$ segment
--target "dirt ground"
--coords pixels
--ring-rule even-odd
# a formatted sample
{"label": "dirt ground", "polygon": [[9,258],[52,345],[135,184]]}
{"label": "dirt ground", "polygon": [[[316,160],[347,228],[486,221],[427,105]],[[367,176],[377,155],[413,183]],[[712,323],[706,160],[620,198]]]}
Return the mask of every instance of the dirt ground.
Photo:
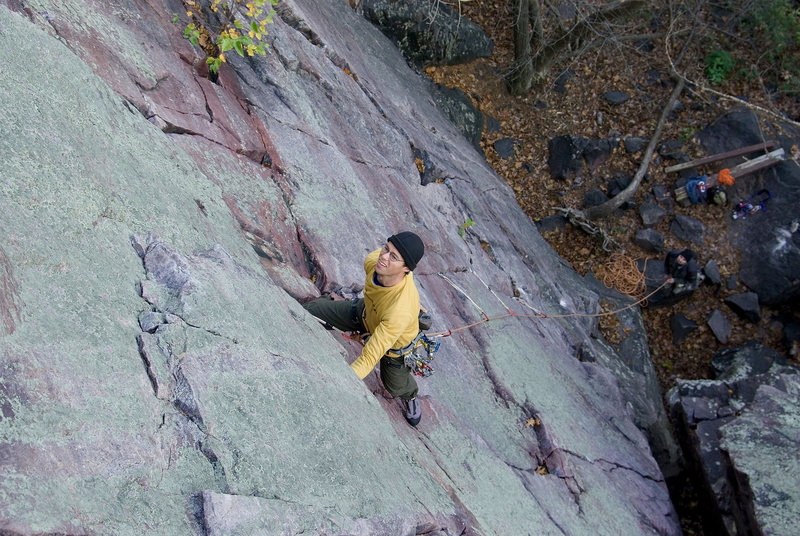
{"label": "dirt ground", "polygon": [[[463,90],[484,114],[500,121],[501,132],[484,131],[482,146],[488,162],[513,189],[521,208],[535,221],[557,213],[556,207],[582,208],[583,196],[590,187],[604,187],[610,178],[634,176],[644,151],[630,155],[621,145],[607,162],[592,173],[585,168],[580,179],[555,180],[550,178],[547,147],[549,139],[566,133],[585,138],[630,137],[650,138],[674,84],[669,80],[669,58],[677,55],[666,46],[663,36],[650,40],[655,47],[647,53],[633,44],[608,44],[555,69],[548,83],[524,96],[510,96],[503,78],[513,61],[511,2],[461,2],[464,16],[481,25],[495,44],[492,56],[465,65],[427,68],[426,72],[436,83]],[[731,206],[699,205],[686,208],[677,206],[676,211],[704,222],[707,232],[702,248],[684,242],[668,232],[669,217],[655,228],[665,236],[665,250],[689,247],[698,251],[700,267],[713,258],[718,263],[723,280],[722,286],[701,286],[690,298],[670,307],[642,309],[652,355],[664,392],[678,379],[711,378],[710,359],[717,351],[755,339],[789,356],[790,349],[781,344],[781,325],[773,319],[782,311],[762,309],[762,321],[754,325],[739,318],[722,300],[727,296],[747,291],[741,283],[729,290],[724,283],[727,277],[738,273],[741,253],[728,240]],[[684,140],[683,150],[693,159],[706,156],[693,135],[736,104],[695,88],[685,90],[679,99],[683,106],[666,125],[660,140]],[[601,240],[569,225],[565,229],[544,233],[544,237],[579,273],[596,272],[609,260],[609,252],[603,251]],[[663,257],[646,252],[631,242],[635,232],[643,226],[636,207],[603,220],[600,224],[622,247],[623,256],[662,262]],[[665,173],[664,168],[677,162],[655,156],[634,200],[637,207],[650,198],[653,185],[661,184],[671,193],[679,176]],[[734,78],[714,90],[734,95],[744,95],[754,104],[775,108],[756,81]],[[713,309],[720,309],[734,326],[726,346],[719,343],[705,322]],[[668,318],[680,312],[700,326],[684,342],[674,346]],[[684,61],[686,77],[707,84],[703,70],[704,47],[701,43],[689,51]],[[513,158],[501,159],[492,146],[499,138],[512,138],[518,142]],[[607,91],[623,91],[632,96],[628,102],[614,108],[602,97]],[[565,94],[553,89],[553,81],[563,69],[570,69],[576,74],[567,81]],[[798,100],[783,99],[784,111],[792,117],[800,118]],[[710,173],[719,171],[710,166],[700,171]],[[479,225],[479,214],[471,217]]]}

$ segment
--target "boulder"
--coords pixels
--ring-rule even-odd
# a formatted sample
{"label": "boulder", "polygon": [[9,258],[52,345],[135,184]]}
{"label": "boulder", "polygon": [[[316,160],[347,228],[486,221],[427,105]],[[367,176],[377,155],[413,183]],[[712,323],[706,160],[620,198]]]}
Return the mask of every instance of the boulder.
{"label": "boulder", "polygon": [[667,278],[664,261],[661,259],[639,259],[637,262],[637,267],[644,275],[644,280],[646,288],[646,293],[649,297],[647,301],[647,307],[661,307],[673,305],[691,296],[693,292],[685,292],[673,293],[673,289],[670,285],[662,286]]}
{"label": "boulder", "polygon": [[653,187],[651,192],[656,203],[657,203],[666,210],[671,213],[674,209],[675,201],[671,193],[661,184],[655,184]]}
{"label": "boulder", "polygon": [[653,227],[657,225],[666,217],[667,213],[665,209],[664,209],[656,203],[652,202],[648,202],[640,206],[639,211],[640,216],[645,227]]}
{"label": "boulder", "polygon": [[649,252],[658,253],[662,252],[664,249],[664,238],[661,233],[653,229],[641,229],[636,231],[633,241],[636,245]]}
{"label": "boulder", "polygon": [[682,314],[678,313],[671,316],[670,319],[670,328],[671,328],[673,344],[677,345],[684,340],[695,330],[699,327],[697,324]]}
{"label": "boulder", "polygon": [[784,322],[784,325],[782,335],[782,342],[786,348],[790,349],[790,354],[796,358],[800,356],[800,323],[794,320],[789,320]]}
{"label": "boulder", "polygon": [[630,95],[622,91],[610,91],[603,94],[603,96],[606,102],[614,106],[620,105],[626,102],[630,99]]}
{"label": "boulder", "polygon": [[708,315],[707,323],[712,332],[720,343],[727,344],[729,336],[732,330],[732,326],[729,321],[719,309],[715,309]]}
{"label": "boulder", "polygon": [[720,285],[722,280],[718,265],[715,260],[712,259],[708,261],[703,269],[707,281],[711,284],[716,285]]}
{"label": "boulder", "polygon": [[568,135],[563,135],[551,139],[548,143],[548,162],[551,178],[565,179],[575,174],[580,174],[585,164],[592,172],[608,160],[619,143],[619,138],[613,137],[601,139],[589,139]]}
{"label": "boulder", "polygon": [[738,274],[732,274],[726,278],[726,288],[729,290],[733,290],[739,287],[739,279]]}
{"label": "boulder", "polygon": [[724,301],[737,315],[749,322],[754,323],[758,323],[761,318],[760,307],[757,294],[753,292],[748,292],[728,296]]}
{"label": "boulder", "polygon": [[438,65],[452,65],[466,63],[481,57],[489,57],[493,48],[493,43],[479,26],[445,4],[426,0],[411,0],[400,2],[388,0],[362,0],[359,9],[365,18],[375,25],[395,44],[410,63],[419,68]]}
{"label": "boulder", "polygon": [[699,478],[706,534],[790,534],[800,519],[800,511],[796,507],[799,497],[796,483],[800,475],[800,464],[797,457],[785,455],[798,447],[800,413],[796,401],[800,388],[800,370],[787,366],[779,354],[752,340],[744,346],[725,350],[717,354],[712,361],[716,375],[715,380],[678,380],[677,386],[668,392],[668,403],[689,467]]}
{"label": "boulder", "polygon": [[800,411],[797,404],[797,398],[800,393],[800,374],[786,376],[782,385],[775,387],[767,385],[760,386],[750,406],[736,419],[720,427],[720,447],[728,464],[732,469],[731,485],[738,495],[732,509],[737,529],[741,534],[751,527],[757,527],[760,534],[789,534],[795,531],[800,521],[800,514],[796,507],[800,498],[800,489],[797,484],[800,473],[800,463],[796,456],[785,456],[787,452],[800,452]]}
{"label": "boulder", "polygon": [[579,173],[583,168],[583,163],[582,154],[588,143],[586,139],[570,135],[565,135],[550,139],[548,143],[548,163],[551,178],[558,179],[565,179],[574,174]]}
{"label": "boulder", "polygon": [[607,188],[610,197],[614,197],[620,193],[632,183],[632,177],[617,177],[609,180]]}
{"label": "boulder", "polygon": [[680,160],[684,156],[689,156],[679,150],[685,145],[681,140],[667,140],[660,144],[657,149],[659,155],[665,158]]}
{"label": "boulder", "polygon": [[491,116],[486,116],[486,130],[491,133],[502,132],[502,127],[499,121],[495,118]]}
{"label": "boulder", "polygon": [[607,162],[613,153],[614,148],[619,145],[619,139],[615,138],[606,138],[604,139],[592,139],[588,140],[583,150],[582,155],[587,166],[592,171],[597,170],[603,163]]}
{"label": "boulder", "polygon": [[590,188],[584,195],[583,203],[583,207],[586,208],[600,205],[608,201],[608,197],[601,189],[597,188]]}
{"label": "boulder", "polygon": [[678,237],[685,241],[700,244],[704,243],[704,236],[705,226],[698,220],[682,214],[676,214],[673,219],[670,225],[670,231]]}
{"label": "boulder", "polygon": [[633,154],[643,150],[649,142],[649,140],[645,138],[637,137],[626,137],[624,140],[624,147],[628,153]]}
{"label": "boulder", "polygon": [[445,116],[450,119],[479,153],[484,154],[480,143],[483,131],[484,119],[482,112],[474,106],[472,102],[464,92],[455,88],[448,88],[438,84],[434,84],[431,93],[436,103]]}
{"label": "boulder", "polygon": [[566,69],[557,76],[552,86],[553,90],[559,93],[564,94],[568,91],[566,85],[568,81],[574,77],[576,73],[571,69]]}
{"label": "boulder", "polygon": [[499,156],[504,159],[513,158],[515,154],[515,148],[517,145],[517,141],[513,139],[509,138],[502,138],[497,140],[493,143],[493,147]]}
{"label": "boulder", "polygon": [[557,214],[548,216],[536,222],[537,228],[540,233],[544,233],[564,228],[568,222],[567,217],[562,214]]}
{"label": "boulder", "polygon": [[722,350],[713,356],[711,363],[714,372],[714,376],[717,380],[734,381],[766,373],[774,366],[782,366],[787,365],[787,360],[778,352],[755,341],[749,341],[743,345],[737,347]]}

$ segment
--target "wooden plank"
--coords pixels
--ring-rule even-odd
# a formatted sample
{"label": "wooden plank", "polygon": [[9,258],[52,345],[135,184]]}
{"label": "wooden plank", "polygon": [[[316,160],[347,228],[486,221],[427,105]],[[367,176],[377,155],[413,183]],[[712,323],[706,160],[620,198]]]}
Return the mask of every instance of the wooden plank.
{"label": "wooden plank", "polygon": [[730,169],[731,175],[735,178],[745,175],[775,164],[784,160],[784,148],[780,148],[766,154],[740,164]]}
{"label": "wooden plank", "polygon": [[[780,148],[766,154],[738,165],[730,169],[731,175],[736,178],[758,171],[776,164],[784,160],[784,149]],[[685,186],[674,189],[674,194],[677,202],[682,206],[688,206],[690,203]],[[706,182],[706,187],[709,188],[717,184],[718,180],[718,174],[714,174],[709,176]]]}
{"label": "wooden plank", "polygon": [[697,166],[746,154],[760,150],[769,150],[776,146],[777,142],[773,140],[762,143],[736,149],[723,153],[708,156],[687,162],[671,166],[665,168],[665,172],[668,173],[679,171]]}

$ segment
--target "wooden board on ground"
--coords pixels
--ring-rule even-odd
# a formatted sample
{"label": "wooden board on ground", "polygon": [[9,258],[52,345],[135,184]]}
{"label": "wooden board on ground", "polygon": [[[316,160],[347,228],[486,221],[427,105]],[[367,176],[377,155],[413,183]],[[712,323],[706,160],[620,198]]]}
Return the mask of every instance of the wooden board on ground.
{"label": "wooden board on ground", "polygon": [[771,150],[778,144],[773,139],[765,142],[732,150],[727,152],[711,155],[690,161],[670,166],[665,168],[665,173],[675,172],[709,163],[715,162],[761,150]]}
{"label": "wooden board on ground", "polygon": [[[783,148],[779,148],[768,153],[738,165],[730,169],[730,173],[732,177],[737,178],[774,165],[784,160],[784,152]],[[685,186],[674,189],[674,194],[677,202],[683,206],[688,206],[690,202]],[[706,187],[709,188],[716,185],[718,181],[718,174],[709,175],[706,181]],[[725,158],[732,156],[728,154]]]}

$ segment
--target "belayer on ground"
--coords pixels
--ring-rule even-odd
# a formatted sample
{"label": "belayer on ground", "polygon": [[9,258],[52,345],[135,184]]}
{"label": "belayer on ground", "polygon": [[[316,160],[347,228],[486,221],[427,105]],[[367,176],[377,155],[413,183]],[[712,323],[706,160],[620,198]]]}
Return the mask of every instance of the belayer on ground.
{"label": "belayer on ground", "polygon": [[685,249],[683,250],[672,250],[666,255],[665,262],[665,274],[668,276],[666,282],[672,285],[672,294],[677,294],[688,293],[694,291],[701,281],[701,277],[696,259],[697,255],[692,249]]}

